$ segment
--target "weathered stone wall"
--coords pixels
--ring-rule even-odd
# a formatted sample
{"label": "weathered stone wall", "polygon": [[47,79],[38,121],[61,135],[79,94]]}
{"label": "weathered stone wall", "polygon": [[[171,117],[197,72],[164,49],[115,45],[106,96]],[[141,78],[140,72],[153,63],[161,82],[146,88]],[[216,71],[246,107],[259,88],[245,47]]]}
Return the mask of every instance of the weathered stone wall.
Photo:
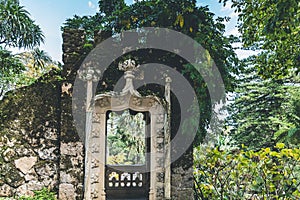
{"label": "weathered stone wall", "polygon": [[72,200],[77,199],[82,199],[83,195],[84,159],[84,149],[82,141],[80,139],[76,129],[73,123],[72,108],[72,91],[77,72],[86,54],[84,49],[85,41],[85,35],[84,31],[78,30],[65,30],[63,34],[63,57],[64,67],[62,73],[63,82],[62,82],[61,105],[61,116],[60,123],[61,127],[60,142],[60,174],[59,197],[61,199],[68,199]]}
{"label": "weathered stone wall", "polygon": [[59,151],[59,132],[60,84],[55,78],[59,73],[52,71],[46,76],[39,80],[34,84],[29,87],[25,87],[9,93],[6,96],[0,103],[0,193],[0,197],[26,195],[32,195],[32,190],[39,190],[46,186],[56,191],[58,190]]}
{"label": "weathered stone wall", "polygon": [[171,173],[171,187],[172,199],[175,200],[186,200],[184,199],[193,200],[194,198],[194,193],[193,189],[194,185],[193,174],[193,153],[192,148],[189,148],[182,156],[181,158],[180,158],[172,164]]}

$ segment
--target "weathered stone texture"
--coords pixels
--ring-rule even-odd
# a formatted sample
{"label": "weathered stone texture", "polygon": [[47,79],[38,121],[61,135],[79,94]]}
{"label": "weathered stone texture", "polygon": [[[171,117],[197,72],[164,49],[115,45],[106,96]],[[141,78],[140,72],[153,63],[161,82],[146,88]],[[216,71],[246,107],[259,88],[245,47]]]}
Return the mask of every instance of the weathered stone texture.
{"label": "weathered stone texture", "polygon": [[74,82],[77,74],[77,71],[86,55],[84,47],[85,41],[85,32],[81,30],[65,30],[63,34],[63,55],[64,67],[62,72],[63,84],[62,82],[61,104],[61,115],[60,124],[61,128],[60,139],[60,176],[59,199],[65,200],[82,199],[83,197],[83,186],[84,169],[84,148],[73,121],[72,108],[72,94]]}
{"label": "weathered stone texture", "polygon": [[171,179],[171,189],[172,199],[175,200],[183,200],[187,199],[192,200],[194,199],[194,193],[193,188],[194,184],[193,175],[193,155],[192,148],[189,148],[179,159],[172,164]]}
{"label": "weathered stone texture", "polygon": [[32,85],[28,87],[21,88],[13,92],[9,92],[0,103],[0,187],[0,196],[4,197],[9,196],[32,195],[34,190],[42,189],[44,187],[49,187],[54,190],[58,190],[58,159],[59,147],[58,143],[59,129],[59,109],[60,83],[54,78],[60,73],[52,71]]}

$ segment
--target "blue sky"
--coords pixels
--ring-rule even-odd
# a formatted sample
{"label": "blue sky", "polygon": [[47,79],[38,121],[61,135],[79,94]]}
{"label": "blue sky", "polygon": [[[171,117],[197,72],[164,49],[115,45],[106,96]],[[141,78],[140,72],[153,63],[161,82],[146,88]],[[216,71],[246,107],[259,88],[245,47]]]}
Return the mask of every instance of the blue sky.
{"label": "blue sky", "polygon": [[[42,29],[45,36],[45,43],[41,45],[41,49],[45,50],[54,60],[61,62],[62,58],[62,39],[61,32],[60,28],[64,22],[67,18],[71,18],[75,14],[80,16],[87,15],[93,15],[97,12],[98,4],[98,0],[20,0],[20,4],[24,6],[26,10],[30,12],[31,16]],[[237,29],[235,28],[236,22],[236,15],[230,7],[230,4],[225,7],[218,3],[218,0],[203,0],[198,2],[198,5],[205,6],[203,5],[208,5],[210,10],[219,16],[229,16],[232,18],[231,22],[226,24],[227,29],[227,34],[237,34]],[[134,0],[126,0],[127,4],[131,4]],[[241,51],[236,53],[241,54]],[[18,50],[12,50],[15,52]]]}

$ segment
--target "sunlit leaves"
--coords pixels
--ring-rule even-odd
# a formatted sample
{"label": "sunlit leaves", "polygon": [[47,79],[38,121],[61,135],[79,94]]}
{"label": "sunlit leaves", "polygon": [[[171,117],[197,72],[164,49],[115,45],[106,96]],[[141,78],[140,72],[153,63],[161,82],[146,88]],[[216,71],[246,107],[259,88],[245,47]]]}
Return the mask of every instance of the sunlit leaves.
{"label": "sunlit leaves", "polygon": [[[240,1],[232,0],[232,7],[239,13],[238,18],[239,22],[239,29],[242,34],[243,47],[258,50],[262,50],[262,54],[253,62],[259,70],[259,74],[264,78],[281,79],[285,78],[291,70],[297,69],[296,70],[299,74],[300,54],[300,36],[299,32],[300,26],[300,4],[298,0],[284,0],[270,1],[260,0],[254,1],[242,0]],[[219,0],[222,2],[227,2],[229,0]]]}
{"label": "sunlit leaves", "polygon": [[286,149],[282,143],[277,143],[274,148],[265,148],[258,151],[244,149],[237,149],[233,151],[229,151],[227,150],[221,151],[217,148],[209,149],[201,149],[201,147],[196,148],[194,152],[194,158],[195,164],[194,173],[196,180],[196,186],[197,192],[202,199],[300,199],[300,182],[299,178],[300,172],[300,148]]}
{"label": "sunlit leaves", "polygon": [[18,1],[14,0],[1,0],[0,3],[0,44],[7,46],[17,47],[32,48],[40,45],[40,43],[44,41],[44,36],[39,26],[35,24],[34,20],[30,19],[30,14],[25,10],[23,6],[20,6]]}

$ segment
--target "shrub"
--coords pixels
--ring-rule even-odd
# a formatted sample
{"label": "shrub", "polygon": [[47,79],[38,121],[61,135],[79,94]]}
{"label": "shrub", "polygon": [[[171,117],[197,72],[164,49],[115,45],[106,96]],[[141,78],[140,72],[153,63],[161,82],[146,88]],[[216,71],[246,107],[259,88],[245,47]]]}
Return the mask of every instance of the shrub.
{"label": "shrub", "polygon": [[21,197],[17,200],[56,200],[55,193],[50,191],[50,190],[46,188],[42,188],[44,189],[38,191],[34,191],[34,196],[32,197]]}
{"label": "shrub", "polygon": [[299,148],[290,149],[284,148],[284,144],[281,143],[276,145],[273,149],[268,148],[264,148],[258,151],[246,150],[245,147],[233,151],[225,150],[219,150],[218,148],[202,149],[198,146],[194,151],[194,165],[195,187],[196,194],[199,199],[300,199],[300,152]]}

